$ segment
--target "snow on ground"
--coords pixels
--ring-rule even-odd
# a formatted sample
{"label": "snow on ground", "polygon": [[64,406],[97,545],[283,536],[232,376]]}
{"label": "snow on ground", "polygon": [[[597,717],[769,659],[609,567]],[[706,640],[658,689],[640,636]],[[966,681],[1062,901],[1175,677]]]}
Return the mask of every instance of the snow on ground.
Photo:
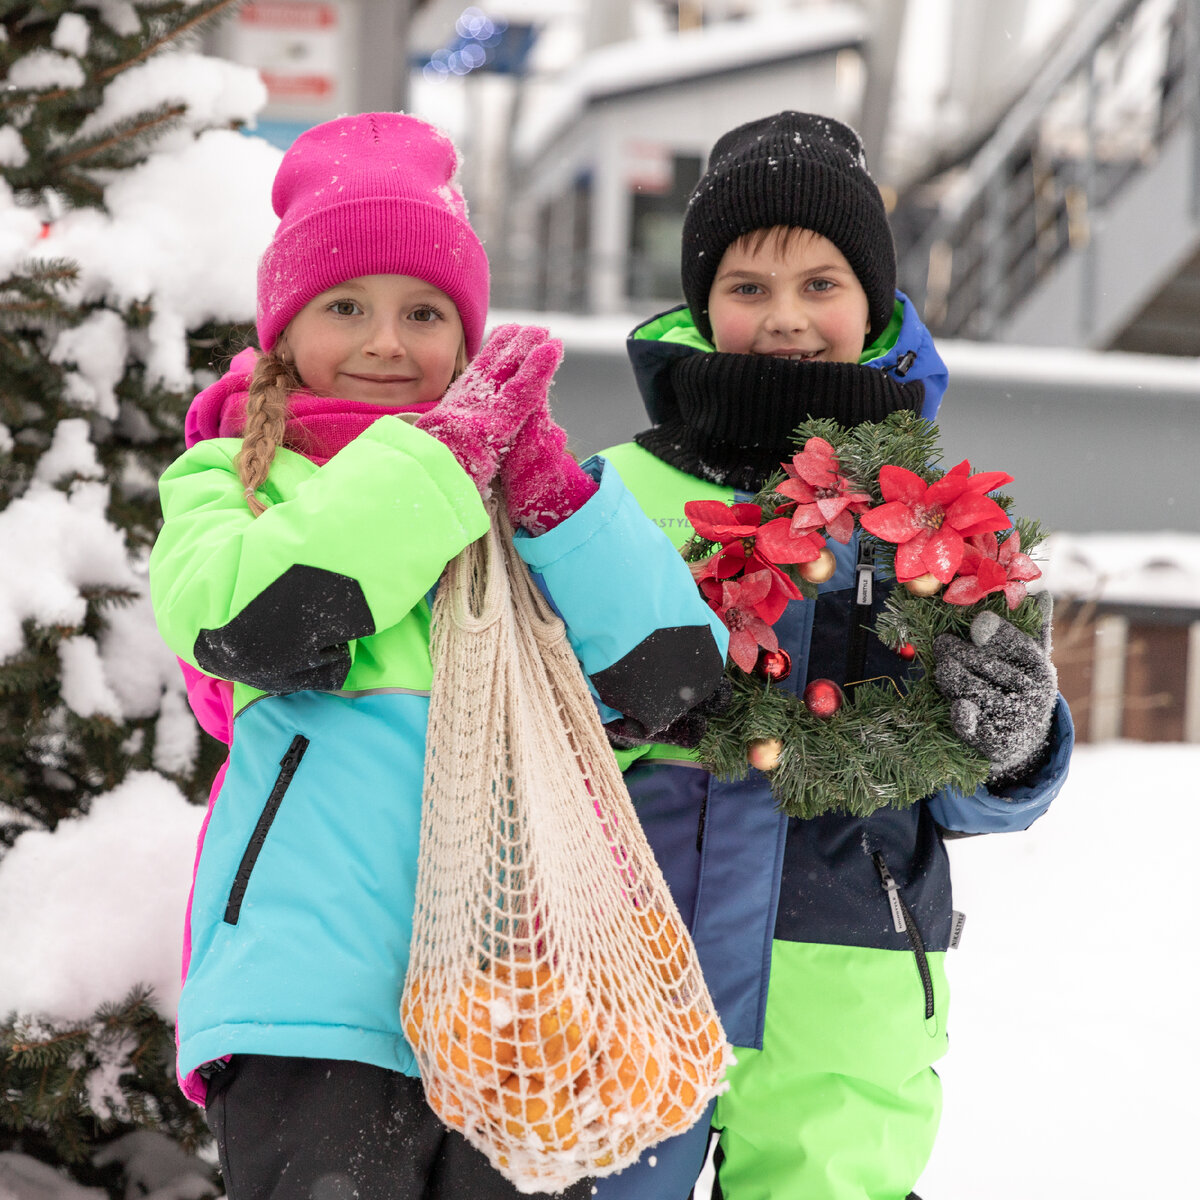
{"label": "snow on ground", "polygon": [[[951,844],[957,906],[968,915],[961,948],[951,954],[951,1052],[939,1067],[945,1085],[946,1111],[932,1161],[917,1189],[924,1200],[1060,1200],[1182,1196],[1191,1173],[1188,1150],[1200,1110],[1192,1082],[1200,1063],[1200,1038],[1192,994],[1200,966],[1190,866],[1200,829],[1200,745],[1115,743],[1079,748],[1065,789],[1045,817],[1024,834],[966,839]],[[18,954],[0,966],[0,1012],[36,1003],[47,1014],[76,1018],[138,978],[158,984],[160,1005],[174,1003],[183,909],[200,809],[184,805],[172,787],[142,775],[72,823],[71,836],[26,833],[0,865],[0,928],[22,931],[19,939],[4,939]],[[57,897],[57,903],[29,906],[28,896]]]}
{"label": "snow on ground", "polygon": [[[931,1162],[916,1188],[923,1200],[1169,1200],[1193,1193],[1192,1139],[1200,1110],[1193,1083],[1200,1061],[1200,1040],[1193,993],[1200,970],[1200,942],[1194,930],[1191,849],[1200,831],[1197,791],[1200,745],[1113,743],[1077,749],[1068,783],[1045,817],[1023,834],[963,839],[950,843],[956,907],[968,914],[961,947],[950,955],[950,1052],[937,1068],[944,1085],[945,1111]],[[697,1200],[709,1200],[707,1187],[697,1190]]]}
{"label": "snow on ground", "polygon": [[1117,742],[1077,749],[1068,783],[1047,814],[1024,834],[963,839],[950,843],[956,907],[968,915],[960,948],[949,955],[951,1050],[937,1067],[944,1084],[945,1111],[933,1157],[916,1190],[924,1200],[1123,1200],[1129,1197],[1173,1198],[1193,1193],[1192,1140],[1200,1109],[1193,1083],[1200,1061],[1194,994],[1200,971],[1200,939],[1195,932],[1191,853],[1200,831],[1200,746]]}
{"label": "snow on ground", "polygon": [[951,848],[957,906],[968,914],[962,946],[951,958],[951,1051],[943,1063],[946,1109],[938,1145],[918,1191],[925,1200],[1053,1200],[1183,1196],[1194,1173],[1189,1149],[1200,1112],[1193,1081],[1200,1064],[1200,1039],[1193,992],[1200,969],[1200,940],[1195,932],[1192,848],[1200,831],[1200,746],[1112,743],[1078,750],[1068,784],[1045,817],[1022,836],[958,840]]}

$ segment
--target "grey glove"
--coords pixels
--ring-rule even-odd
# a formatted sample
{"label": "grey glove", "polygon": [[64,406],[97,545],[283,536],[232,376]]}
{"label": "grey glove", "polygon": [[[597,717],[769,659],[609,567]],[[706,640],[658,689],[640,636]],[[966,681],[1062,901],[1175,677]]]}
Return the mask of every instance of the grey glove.
{"label": "grey glove", "polygon": [[970,642],[950,634],[940,635],[934,642],[934,684],[949,702],[952,729],[962,741],[988,758],[992,765],[990,785],[1015,782],[1036,766],[1046,747],[1057,694],[1057,673],[1050,659],[1051,597],[1043,592],[1038,597],[1043,622],[1041,638],[1035,639],[991,611],[980,613],[971,624]]}

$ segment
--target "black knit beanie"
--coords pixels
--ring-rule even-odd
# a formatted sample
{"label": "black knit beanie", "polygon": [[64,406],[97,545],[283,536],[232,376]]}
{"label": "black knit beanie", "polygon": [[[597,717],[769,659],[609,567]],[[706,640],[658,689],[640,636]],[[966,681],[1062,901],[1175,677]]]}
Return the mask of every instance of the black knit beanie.
{"label": "black knit beanie", "polygon": [[741,235],[762,228],[795,225],[825,236],[841,251],[854,271],[868,299],[870,324],[867,345],[882,333],[892,316],[896,278],[895,249],[880,192],[868,172],[861,142],[855,131],[830,117],[785,110],[730,130],[715,143],[706,171],[691,196],[684,220],[682,243],[682,282],[684,295],[698,330],[711,341],[712,331],[707,309],[710,289],[725,249]]}

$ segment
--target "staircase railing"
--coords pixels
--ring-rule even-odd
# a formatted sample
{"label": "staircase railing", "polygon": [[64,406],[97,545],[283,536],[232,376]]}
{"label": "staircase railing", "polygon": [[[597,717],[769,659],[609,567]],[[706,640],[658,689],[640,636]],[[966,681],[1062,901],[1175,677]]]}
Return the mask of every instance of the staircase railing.
{"label": "staircase railing", "polygon": [[[1096,0],[1079,13],[1075,24],[1025,94],[1015,103],[960,177],[949,187],[927,232],[901,262],[901,281],[919,303],[929,327],[943,335],[988,340],[1066,253],[1087,247],[1098,212],[1125,184],[1156,157],[1164,142],[1185,120],[1200,139],[1200,0]],[[1200,145],[1197,141],[1191,185],[1193,212],[1200,203]]]}

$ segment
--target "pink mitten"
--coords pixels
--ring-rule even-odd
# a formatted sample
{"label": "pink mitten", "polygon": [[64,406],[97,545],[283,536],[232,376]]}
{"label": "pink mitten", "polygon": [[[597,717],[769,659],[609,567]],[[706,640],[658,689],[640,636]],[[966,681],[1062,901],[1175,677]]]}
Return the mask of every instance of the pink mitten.
{"label": "pink mitten", "polygon": [[547,329],[512,324],[498,327],[460,377],[451,384],[438,406],[418,419],[415,425],[447,446],[484,496],[517,432],[539,400],[544,404],[546,390],[561,357],[561,342],[548,340]]}
{"label": "pink mitten", "polygon": [[565,431],[552,420],[548,407],[544,401],[520,429],[509,452],[501,463],[500,472],[509,515],[514,524],[536,535],[547,531],[578,510],[597,490],[598,484],[582,469],[565,449],[567,437]]}

